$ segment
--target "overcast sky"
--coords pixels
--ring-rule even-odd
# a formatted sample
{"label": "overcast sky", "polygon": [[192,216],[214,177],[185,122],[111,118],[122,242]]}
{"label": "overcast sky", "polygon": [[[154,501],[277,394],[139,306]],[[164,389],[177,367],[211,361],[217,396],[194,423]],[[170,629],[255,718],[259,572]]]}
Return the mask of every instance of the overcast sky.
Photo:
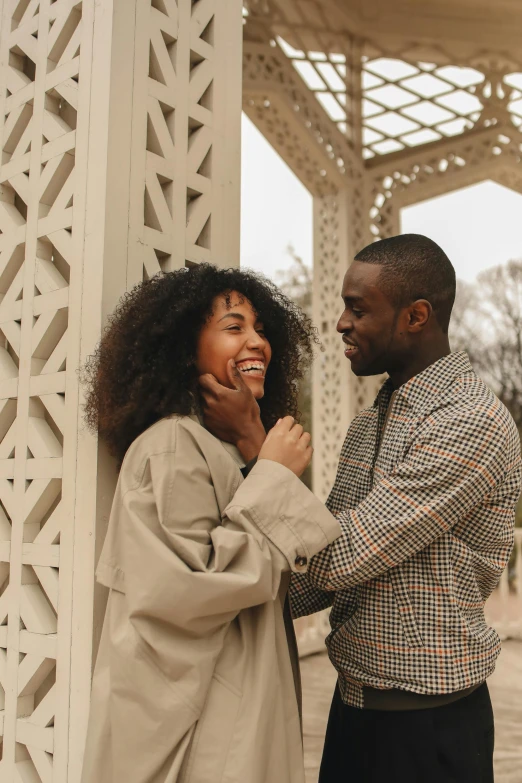
{"label": "overcast sky", "polygon": [[[292,262],[285,248],[290,243],[307,264],[312,264],[312,197],[251,122],[243,116],[242,212],[241,265],[262,271],[270,277]],[[522,196],[492,182],[486,182],[404,209],[402,215],[402,231],[425,234],[438,242],[452,260],[459,278],[472,281],[480,270],[513,259],[522,259]]]}

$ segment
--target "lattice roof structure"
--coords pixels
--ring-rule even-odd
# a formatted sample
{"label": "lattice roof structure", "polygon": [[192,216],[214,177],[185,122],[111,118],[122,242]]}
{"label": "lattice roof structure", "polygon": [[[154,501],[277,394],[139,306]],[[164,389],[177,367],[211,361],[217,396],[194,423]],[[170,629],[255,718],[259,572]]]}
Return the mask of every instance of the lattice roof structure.
{"label": "lattice roof structure", "polygon": [[357,152],[367,159],[450,138],[480,127],[489,127],[509,118],[517,128],[522,124],[522,77],[518,31],[522,28],[522,9],[519,3],[507,0],[492,9],[485,3],[475,2],[417,4],[408,2],[370,3],[331,0],[322,3],[303,0],[246,0],[246,41],[269,44],[287,58],[329,118]]}

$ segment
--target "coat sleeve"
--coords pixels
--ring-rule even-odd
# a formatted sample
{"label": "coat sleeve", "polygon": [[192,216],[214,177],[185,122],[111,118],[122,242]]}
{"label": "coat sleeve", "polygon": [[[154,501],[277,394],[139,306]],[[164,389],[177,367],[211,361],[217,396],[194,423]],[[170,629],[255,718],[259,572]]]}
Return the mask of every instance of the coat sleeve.
{"label": "coat sleeve", "polygon": [[[257,464],[239,489],[242,497],[263,495],[258,511],[262,520],[261,526],[248,510],[232,502],[221,518],[211,471],[192,432],[173,424],[169,449],[147,457],[139,486],[127,492],[123,499],[123,513],[125,590],[132,623],[140,635],[153,646],[158,627],[178,629],[196,638],[207,637],[225,626],[243,609],[276,599],[282,573],[295,567],[296,557],[312,557],[341,533],[338,523],[289,470],[263,470],[263,461]],[[274,543],[263,533],[263,526],[274,526],[278,521],[287,531]],[[294,497],[298,503],[290,512],[290,497]]]}

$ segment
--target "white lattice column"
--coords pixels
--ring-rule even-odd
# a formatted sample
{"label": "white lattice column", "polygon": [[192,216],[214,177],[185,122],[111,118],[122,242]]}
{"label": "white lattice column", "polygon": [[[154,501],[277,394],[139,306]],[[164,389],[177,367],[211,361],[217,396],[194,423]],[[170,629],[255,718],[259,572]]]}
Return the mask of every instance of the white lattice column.
{"label": "white lattice column", "polygon": [[352,187],[335,195],[314,199],[314,322],[318,327],[323,349],[315,361],[313,371],[313,429],[314,447],[313,474],[314,492],[326,500],[335,478],[339,454],[349,423],[358,411],[372,402],[381,382],[380,378],[357,378],[351,371],[349,363],[344,354],[340,335],[336,332],[336,325],[343,308],[341,297],[343,278],[356,253],[372,239],[365,225],[366,203],[364,176],[353,171]]}
{"label": "white lattice column", "polygon": [[388,174],[381,185],[383,192],[377,193],[374,204],[370,209],[370,229],[374,240],[377,240],[396,236],[401,233],[400,222],[400,206],[397,200],[392,199],[392,189],[396,183]]}
{"label": "white lattice column", "polygon": [[[313,367],[312,407],[314,455],[312,466],[313,490],[322,500],[326,500],[334,482],[340,451],[349,422],[356,412],[357,380],[351,372],[336,325],[343,308],[341,294],[344,275],[355,253],[366,242],[358,235],[359,227],[354,206],[356,196],[360,207],[363,201],[362,180],[353,179],[360,185],[332,195],[314,198],[314,231],[313,320],[318,329],[323,350],[317,355]],[[324,640],[329,631],[328,611],[324,611],[296,621],[296,632],[301,656],[324,650]],[[364,217],[364,207],[360,212]]]}
{"label": "white lattice column", "polygon": [[[365,181],[362,170],[356,169],[352,172],[352,186],[332,196],[316,197],[314,201],[314,237],[313,320],[318,328],[323,350],[317,357],[313,366],[313,392],[312,396],[314,453],[312,477],[314,492],[325,501],[334,483],[341,448],[349,424],[357,412],[372,403],[381,382],[380,378],[357,378],[351,371],[349,362],[344,355],[341,337],[335,329],[343,308],[341,296],[343,278],[356,253],[372,240],[366,224],[367,207]],[[328,611],[323,611],[296,621],[296,631],[301,656],[324,650],[324,640],[329,631]]]}
{"label": "white lattice column", "polygon": [[241,2],[237,0],[48,0],[2,0],[0,32],[0,337],[0,780],[4,783],[78,783],[89,700],[91,667],[103,596],[94,597],[94,564],[109,510],[115,475],[113,465],[83,425],[77,368],[94,349],[108,312],[128,287],[157,271],[208,258],[227,264],[238,264],[239,212],[239,142],[241,91]]}
{"label": "white lattice column", "polygon": [[340,337],[336,330],[336,324],[342,310],[341,303],[342,281],[352,256],[349,238],[348,220],[349,216],[347,193],[314,199],[314,278],[313,319],[318,328],[323,350],[315,360],[313,368],[313,429],[314,439],[313,484],[315,493],[322,499],[326,499],[334,480],[340,448],[349,420],[349,369],[343,353]]}

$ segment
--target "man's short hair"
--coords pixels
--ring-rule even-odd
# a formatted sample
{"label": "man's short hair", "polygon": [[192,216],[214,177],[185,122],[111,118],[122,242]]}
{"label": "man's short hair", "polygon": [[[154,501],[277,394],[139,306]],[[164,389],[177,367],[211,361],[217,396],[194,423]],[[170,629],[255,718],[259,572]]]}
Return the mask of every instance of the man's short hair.
{"label": "man's short hair", "polygon": [[404,234],[371,243],[355,256],[356,261],[382,266],[379,283],[384,292],[397,307],[404,307],[419,299],[424,299],[429,301],[443,331],[447,333],[456,290],[456,279],[454,267],[444,252],[433,240],[418,234]]}

